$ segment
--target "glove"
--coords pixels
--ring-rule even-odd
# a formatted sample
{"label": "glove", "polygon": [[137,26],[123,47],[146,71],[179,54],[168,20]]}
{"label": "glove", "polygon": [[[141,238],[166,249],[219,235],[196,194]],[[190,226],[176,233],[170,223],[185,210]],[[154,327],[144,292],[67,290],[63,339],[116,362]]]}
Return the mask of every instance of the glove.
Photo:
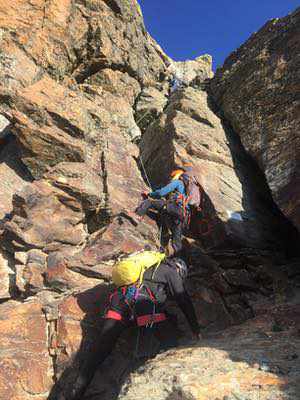
{"label": "glove", "polygon": [[144,200],[148,198],[149,194],[148,192],[144,191],[141,193],[141,195]]}

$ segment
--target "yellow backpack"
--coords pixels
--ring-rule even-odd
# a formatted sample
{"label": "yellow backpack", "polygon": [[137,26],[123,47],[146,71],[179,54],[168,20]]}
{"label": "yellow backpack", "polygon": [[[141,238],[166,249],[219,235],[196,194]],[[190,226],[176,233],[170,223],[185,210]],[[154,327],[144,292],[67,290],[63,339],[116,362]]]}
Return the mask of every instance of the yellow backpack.
{"label": "yellow backpack", "polygon": [[143,251],[138,253],[135,253],[116,263],[113,268],[112,275],[112,280],[114,284],[118,287],[132,284],[138,282],[138,285],[142,283],[144,272],[151,267],[157,264],[157,268],[161,262],[161,261],[167,256],[163,253],[152,251]]}

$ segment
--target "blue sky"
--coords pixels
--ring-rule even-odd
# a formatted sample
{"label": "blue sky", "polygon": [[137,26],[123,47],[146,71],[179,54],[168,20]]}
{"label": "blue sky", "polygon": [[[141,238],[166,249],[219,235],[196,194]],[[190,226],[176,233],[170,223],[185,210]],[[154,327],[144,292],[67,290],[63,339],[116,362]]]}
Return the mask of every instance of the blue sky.
{"label": "blue sky", "polygon": [[181,60],[192,59],[202,54],[207,53],[213,56],[214,67],[222,65],[226,57],[241,44],[254,32],[260,29],[269,19],[284,16],[300,6],[300,0],[179,0],[138,0],[143,12],[146,28],[170,57],[177,61]]}

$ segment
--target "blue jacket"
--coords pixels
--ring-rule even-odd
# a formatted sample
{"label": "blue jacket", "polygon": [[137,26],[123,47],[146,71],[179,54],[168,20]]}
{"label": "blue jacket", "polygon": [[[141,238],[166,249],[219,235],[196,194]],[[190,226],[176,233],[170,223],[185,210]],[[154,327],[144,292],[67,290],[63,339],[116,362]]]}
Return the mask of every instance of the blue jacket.
{"label": "blue jacket", "polygon": [[176,191],[186,196],[186,193],[184,183],[180,180],[172,180],[170,183],[165,186],[150,193],[149,194],[150,197],[157,198],[165,197],[165,196],[174,191]]}

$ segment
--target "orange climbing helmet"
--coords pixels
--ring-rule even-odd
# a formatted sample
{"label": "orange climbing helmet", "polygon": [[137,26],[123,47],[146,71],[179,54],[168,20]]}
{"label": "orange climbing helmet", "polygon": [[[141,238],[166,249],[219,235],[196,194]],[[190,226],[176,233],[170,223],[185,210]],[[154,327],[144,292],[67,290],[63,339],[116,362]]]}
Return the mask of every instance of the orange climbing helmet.
{"label": "orange climbing helmet", "polygon": [[185,172],[181,169],[178,169],[173,171],[172,171],[170,175],[173,181],[174,180],[181,178],[179,177]]}

